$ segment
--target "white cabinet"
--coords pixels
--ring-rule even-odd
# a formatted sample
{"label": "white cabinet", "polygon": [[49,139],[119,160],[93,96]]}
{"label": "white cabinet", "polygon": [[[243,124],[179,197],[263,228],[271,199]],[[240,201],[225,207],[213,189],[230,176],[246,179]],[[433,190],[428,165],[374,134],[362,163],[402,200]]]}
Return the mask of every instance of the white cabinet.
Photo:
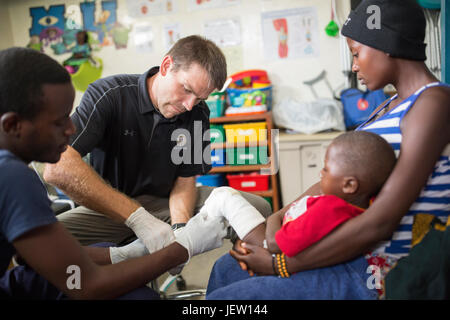
{"label": "white cabinet", "polygon": [[283,207],[294,200],[311,186],[319,181],[319,173],[322,168],[326,149],[332,140],[343,132],[322,133],[310,135],[302,134],[288,134],[281,132],[279,138],[279,172]]}

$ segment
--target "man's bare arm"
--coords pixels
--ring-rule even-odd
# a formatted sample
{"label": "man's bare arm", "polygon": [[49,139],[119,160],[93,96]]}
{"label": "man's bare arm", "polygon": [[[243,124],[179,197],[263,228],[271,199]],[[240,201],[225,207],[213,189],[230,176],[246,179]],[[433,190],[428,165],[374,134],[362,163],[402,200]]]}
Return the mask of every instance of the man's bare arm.
{"label": "man's bare arm", "polygon": [[140,207],[140,204],[110,186],[86,163],[82,159],[79,153],[68,145],[68,149],[62,154],[59,162],[55,164],[46,164],[44,175],[44,179],[49,183],[59,188],[72,199],[79,204],[106,215],[117,221],[122,222],[126,220],[136,209]]}
{"label": "man's bare arm", "polygon": [[194,210],[197,197],[197,190],[195,184],[195,177],[178,177],[170,194],[169,201],[169,206],[171,217],[171,223],[186,223],[193,215]]}

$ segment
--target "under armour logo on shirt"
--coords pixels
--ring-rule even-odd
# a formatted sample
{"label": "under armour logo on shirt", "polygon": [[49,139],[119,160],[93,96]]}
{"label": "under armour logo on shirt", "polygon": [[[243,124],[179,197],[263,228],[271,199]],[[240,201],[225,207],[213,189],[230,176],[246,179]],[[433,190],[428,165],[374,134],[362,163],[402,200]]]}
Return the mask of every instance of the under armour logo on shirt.
{"label": "under armour logo on shirt", "polygon": [[132,130],[125,130],[124,133],[125,136],[132,136],[136,135],[136,132]]}

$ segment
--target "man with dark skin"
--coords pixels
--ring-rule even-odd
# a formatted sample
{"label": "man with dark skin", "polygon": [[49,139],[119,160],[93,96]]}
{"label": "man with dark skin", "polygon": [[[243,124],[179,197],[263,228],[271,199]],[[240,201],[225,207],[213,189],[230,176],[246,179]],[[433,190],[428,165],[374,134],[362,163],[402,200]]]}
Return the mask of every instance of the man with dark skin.
{"label": "man with dark skin", "polygon": [[[108,248],[83,247],[55,217],[45,189],[36,174],[27,165],[32,161],[54,163],[58,161],[75,129],[70,117],[75,94],[69,75],[63,67],[46,55],[31,49],[11,48],[0,52],[0,266],[0,297],[11,299],[108,299],[121,297],[131,299],[157,299],[160,295],[144,285],[170,269],[185,262],[196,254],[221,246],[227,231],[219,219],[206,219],[200,214],[189,221],[183,229],[178,232],[175,241],[164,248],[149,255],[112,265]],[[13,253],[18,253],[26,263],[7,270]],[[72,288],[68,277],[74,273],[70,270],[78,270],[79,284]]]}

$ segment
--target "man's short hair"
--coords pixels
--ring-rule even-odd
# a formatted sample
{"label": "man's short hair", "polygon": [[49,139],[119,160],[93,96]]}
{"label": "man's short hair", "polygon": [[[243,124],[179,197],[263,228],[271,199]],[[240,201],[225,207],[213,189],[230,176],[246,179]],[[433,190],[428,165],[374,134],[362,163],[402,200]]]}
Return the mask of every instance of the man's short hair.
{"label": "man's short hair", "polygon": [[176,72],[180,68],[184,70],[188,69],[192,63],[197,63],[207,71],[213,86],[219,90],[222,89],[227,77],[227,69],[226,60],[222,52],[215,43],[207,39],[197,35],[193,35],[181,39],[176,42],[167,54],[171,56],[174,62]]}
{"label": "man's short hair", "polygon": [[0,51],[0,115],[9,112],[15,112],[24,118],[31,119],[37,115],[42,104],[42,86],[45,84],[59,84],[70,83],[71,79],[69,74],[66,69],[53,59],[45,54],[29,48],[14,47]]}

